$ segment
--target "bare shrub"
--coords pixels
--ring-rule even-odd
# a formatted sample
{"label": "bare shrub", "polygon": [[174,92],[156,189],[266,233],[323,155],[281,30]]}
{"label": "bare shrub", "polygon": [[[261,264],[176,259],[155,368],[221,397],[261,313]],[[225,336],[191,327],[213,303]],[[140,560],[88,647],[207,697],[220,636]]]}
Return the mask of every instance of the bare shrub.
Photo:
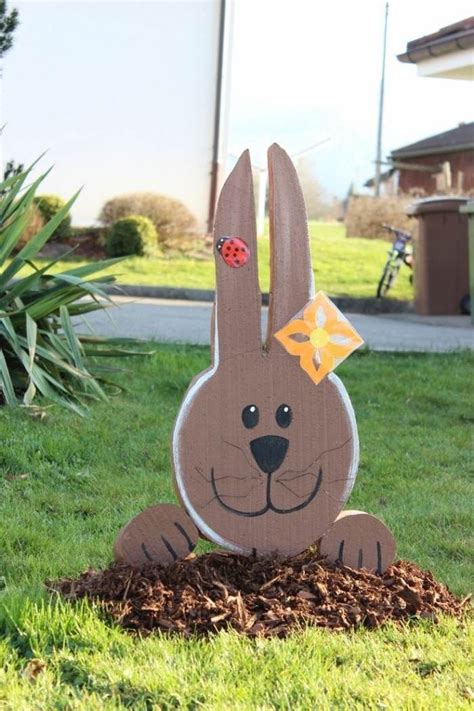
{"label": "bare shrub", "polygon": [[385,223],[413,233],[416,227],[416,220],[406,215],[406,209],[416,198],[412,195],[404,195],[400,196],[386,196],[377,198],[369,196],[351,196],[345,218],[346,232],[348,237],[382,238],[390,241],[393,237],[386,231],[381,226]]}
{"label": "bare shrub", "polygon": [[316,176],[313,162],[309,156],[302,156],[296,160],[295,165],[305,202],[308,219],[321,220],[330,220],[336,218],[337,204],[337,200],[329,195]]}
{"label": "bare shrub", "polygon": [[137,193],[130,193],[115,197],[105,203],[99,216],[99,220],[105,225],[110,226],[118,220],[133,215],[138,215],[146,217],[154,224],[157,232],[159,245],[167,250],[174,249],[185,251],[194,243],[196,235],[196,218],[183,203],[178,200],[159,194],[148,192],[139,192]]}

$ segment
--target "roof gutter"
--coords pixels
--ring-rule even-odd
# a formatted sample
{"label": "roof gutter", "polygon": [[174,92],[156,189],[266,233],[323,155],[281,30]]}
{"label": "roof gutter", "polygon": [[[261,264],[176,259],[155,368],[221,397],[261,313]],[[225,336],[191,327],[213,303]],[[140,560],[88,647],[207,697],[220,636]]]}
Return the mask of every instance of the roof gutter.
{"label": "roof gutter", "polygon": [[466,50],[474,47],[474,31],[471,29],[465,31],[456,33],[450,36],[443,37],[426,43],[422,45],[412,47],[405,52],[397,56],[398,60],[405,63],[416,63],[429,58],[436,57],[459,50]]}
{"label": "roof gutter", "polygon": [[220,0],[220,13],[218,43],[217,72],[214,117],[212,160],[211,165],[209,202],[207,226],[209,234],[213,231],[219,173],[219,153],[221,122],[222,106],[222,93],[225,37],[226,7],[226,0]]}

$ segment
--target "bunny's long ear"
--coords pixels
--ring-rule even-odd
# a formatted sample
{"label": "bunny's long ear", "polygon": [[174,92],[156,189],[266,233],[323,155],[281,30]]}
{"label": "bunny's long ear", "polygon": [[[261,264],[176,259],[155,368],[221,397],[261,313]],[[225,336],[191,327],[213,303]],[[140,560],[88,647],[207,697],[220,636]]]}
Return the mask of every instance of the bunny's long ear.
{"label": "bunny's long ear", "polygon": [[261,349],[261,330],[260,326],[261,296],[258,284],[256,226],[251,165],[248,149],[242,155],[222,188],[217,207],[214,231],[214,248],[216,263],[216,300],[212,338],[215,356],[222,360],[232,355]]}
{"label": "bunny's long ear", "polygon": [[270,249],[270,304],[267,335],[267,348],[271,348],[276,341],[271,336],[289,322],[307,303],[314,295],[314,282],[311,261],[306,210],[303,195],[294,165],[285,151],[278,144],[273,144],[268,151],[269,181]]}

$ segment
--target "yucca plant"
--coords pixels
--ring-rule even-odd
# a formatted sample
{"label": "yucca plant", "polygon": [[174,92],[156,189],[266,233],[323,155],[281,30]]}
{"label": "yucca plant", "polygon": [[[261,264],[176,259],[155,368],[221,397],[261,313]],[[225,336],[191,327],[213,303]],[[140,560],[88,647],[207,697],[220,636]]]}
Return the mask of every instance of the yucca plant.
{"label": "yucca plant", "polygon": [[[124,354],[114,341],[75,334],[70,318],[106,307],[108,299],[102,286],[115,280],[112,276],[94,276],[119,260],[110,260],[97,262],[56,274],[51,274],[50,270],[56,260],[41,268],[35,267],[33,260],[71,209],[78,193],[17,252],[24,231],[29,221],[36,191],[48,173],[27,185],[33,166],[29,169],[0,183],[0,398],[3,405],[33,407],[37,397],[66,407],[80,414],[85,414],[88,399],[107,400],[107,388],[114,385],[108,381],[109,368],[97,365],[93,357]],[[22,277],[18,272],[27,264],[34,272]]]}

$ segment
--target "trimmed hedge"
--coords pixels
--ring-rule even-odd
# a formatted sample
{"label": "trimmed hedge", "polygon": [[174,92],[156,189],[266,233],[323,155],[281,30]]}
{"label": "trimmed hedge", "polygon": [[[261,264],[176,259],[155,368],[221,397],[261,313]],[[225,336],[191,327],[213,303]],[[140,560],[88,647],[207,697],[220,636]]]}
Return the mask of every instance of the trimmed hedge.
{"label": "trimmed hedge", "polygon": [[106,249],[108,256],[115,257],[132,255],[143,256],[151,256],[157,251],[158,241],[158,237],[157,232],[152,222],[147,218],[140,215],[132,215],[118,220],[114,223],[110,232],[107,238]]}
{"label": "trimmed hedge", "polygon": [[184,204],[178,200],[159,194],[148,192],[124,194],[111,199],[105,203],[99,216],[99,221],[106,225],[112,225],[119,219],[133,215],[140,215],[148,218],[154,225],[158,235],[158,242],[163,248],[185,250],[193,243],[196,232],[196,219]]}

